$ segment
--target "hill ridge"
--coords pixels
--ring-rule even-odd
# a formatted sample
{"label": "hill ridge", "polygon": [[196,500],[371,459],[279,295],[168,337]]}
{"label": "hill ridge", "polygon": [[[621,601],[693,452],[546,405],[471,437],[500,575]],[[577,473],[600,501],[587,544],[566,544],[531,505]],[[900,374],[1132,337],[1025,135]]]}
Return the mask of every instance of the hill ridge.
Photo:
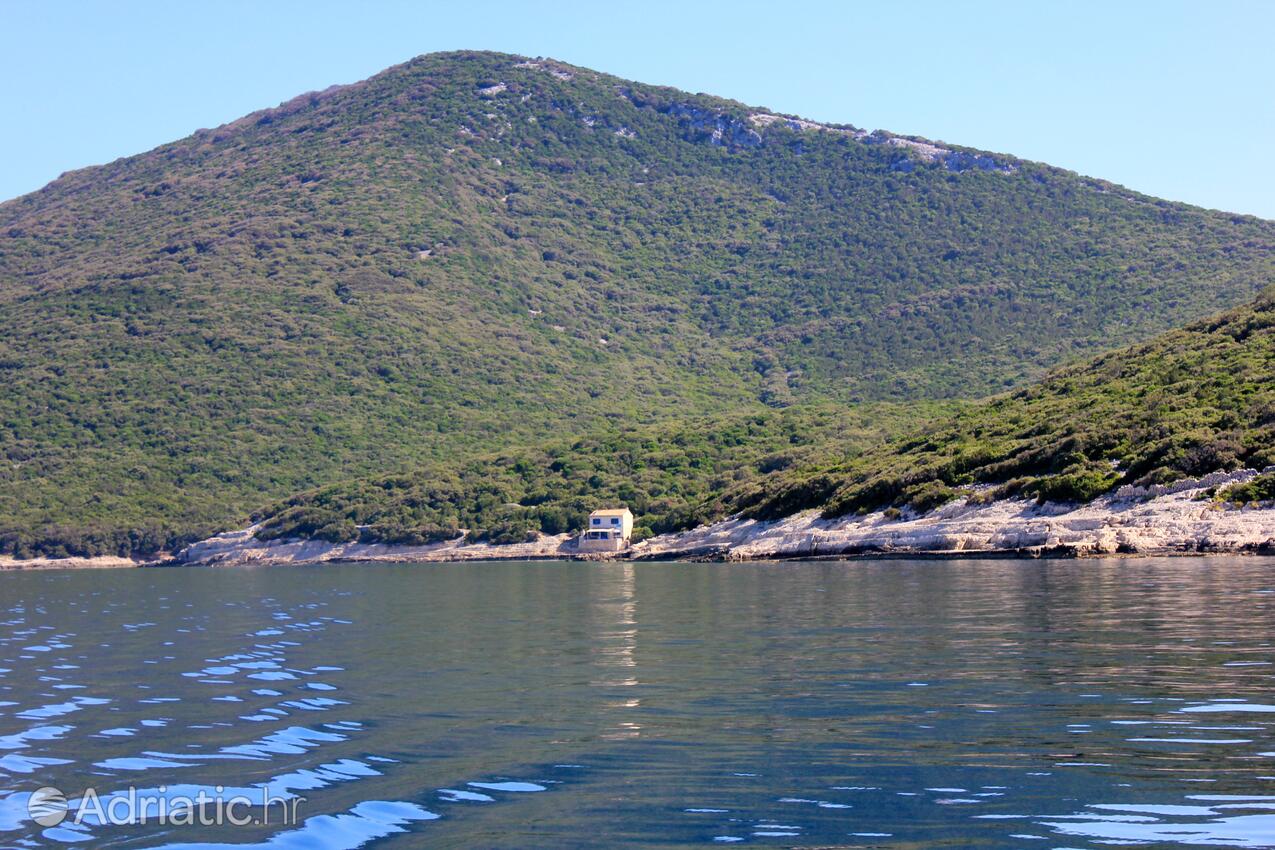
{"label": "hill ridge", "polygon": [[533,444],[546,433],[589,436],[616,422],[642,426],[779,406],[975,397],[1023,383],[1059,363],[1142,338],[1252,297],[1275,269],[1275,224],[1154,199],[1130,205],[1123,192],[1048,166],[944,144],[944,150],[1014,166],[1012,172],[949,163],[909,145],[754,121],[758,108],[553,63],[553,69],[517,67],[526,57],[459,51],[421,56],[365,80],[306,95],[129,158],[68,173],[43,189],[0,205],[0,303],[10,331],[0,342],[0,527],[19,535],[180,538],[229,522],[289,494],[342,480]]}

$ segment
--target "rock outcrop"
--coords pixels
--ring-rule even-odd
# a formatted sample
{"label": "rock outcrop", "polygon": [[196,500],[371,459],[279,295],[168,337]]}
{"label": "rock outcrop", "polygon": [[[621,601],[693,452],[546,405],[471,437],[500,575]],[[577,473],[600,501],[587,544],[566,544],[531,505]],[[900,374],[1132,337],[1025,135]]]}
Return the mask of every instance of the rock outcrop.
{"label": "rock outcrop", "polygon": [[678,119],[683,128],[683,135],[688,141],[703,142],[726,148],[733,151],[761,146],[763,138],[748,122],[723,111],[704,107],[694,103],[679,101],[664,102],[648,98],[626,87],[617,87],[617,93],[641,109],[651,109]]}
{"label": "rock outcrop", "polygon": [[575,537],[568,535],[543,535],[531,542],[499,545],[466,542],[465,538],[419,546],[339,542],[311,539],[263,540],[254,536],[259,526],[252,526],[245,529],[223,533],[191,545],[176,555],[177,563],[213,565],[264,564],[296,564],[332,561],[399,561],[432,562],[471,560],[569,558],[575,556]]}
{"label": "rock outcrop", "polygon": [[963,499],[924,515],[892,519],[883,512],[825,520],[812,510],[773,523],[735,518],[679,534],[656,537],[638,546],[635,555],[642,558],[700,557],[707,553],[732,559],[857,555],[886,553],[951,555],[987,553],[1093,555],[1142,554],[1177,554],[1197,552],[1258,553],[1275,534],[1275,508],[1234,508],[1197,498],[1202,492],[1198,487],[1143,501],[1108,497],[1077,507],[1014,499],[972,506]]}
{"label": "rock outcrop", "polygon": [[1117,489],[1114,495],[1117,499],[1128,500],[1140,500],[1207,488],[1215,488],[1249,481],[1260,474],[1265,475],[1275,472],[1275,465],[1264,468],[1260,472],[1252,469],[1245,469],[1233,471],[1216,471],[1198,478],[1189,478],[1167,484],[1156,484],[1145,487],[1141,486],[1125,485]]}
{"label": "rock outcrop", "polygon": [[[856,128],[822,124],[809,120],[763,112],[750,114],[749,121],[760,128],[776,126],[798,131],[814,131],[845,135],[867,144],[880,144],[912,151],[922,163],[937,163],[947,170],[959,173],[967,171],[994,171],[1009,173],[1015,170],[1013,165],[999,160],[989,154],[948,149],[930,142],[893,135],[881,130],[870,132]],[[907,172],[913,171],[917,165],[917,160],[903,155],[891,165],[892,170]]]}
{"label": "rock outcrop", "polygon": [[18,559],[0,555],[0,571],[6,571],[56,569],[105,569],[130,568],[148,565],[153,562],[138,559],[110,556],[50,558],[44,557]]}

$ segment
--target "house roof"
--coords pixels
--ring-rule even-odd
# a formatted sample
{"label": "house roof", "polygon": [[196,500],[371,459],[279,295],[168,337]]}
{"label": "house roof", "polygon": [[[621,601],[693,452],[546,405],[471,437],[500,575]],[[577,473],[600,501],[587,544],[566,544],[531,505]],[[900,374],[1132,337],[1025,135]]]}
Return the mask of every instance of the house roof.
{"label": "house roof", "polygon": [[622,516],[631,512],[626,508],[609,508],[607,509],[601,509],[591,512],[590,517],[603,517]]}

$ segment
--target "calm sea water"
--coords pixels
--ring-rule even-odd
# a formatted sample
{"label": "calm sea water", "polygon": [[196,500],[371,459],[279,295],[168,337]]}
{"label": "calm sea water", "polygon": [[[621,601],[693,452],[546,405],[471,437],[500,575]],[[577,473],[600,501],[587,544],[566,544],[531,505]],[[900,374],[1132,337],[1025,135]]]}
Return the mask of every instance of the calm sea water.
{"label": "calm sea water", "polygon": [[[1275,846],[1275,562],[1269,558],[1199,560],[756,563],[726,565],[526,563],[20,573],[0,575],[0,846],[356,848],[750,845],[912,848],[939,847]],[[28,798],[43,785],[108,801],[135,788],[155,798],[259,792],[296,803],[297,823],[246,825],[104,824],[92,817],[44,828],[29,819]]]}

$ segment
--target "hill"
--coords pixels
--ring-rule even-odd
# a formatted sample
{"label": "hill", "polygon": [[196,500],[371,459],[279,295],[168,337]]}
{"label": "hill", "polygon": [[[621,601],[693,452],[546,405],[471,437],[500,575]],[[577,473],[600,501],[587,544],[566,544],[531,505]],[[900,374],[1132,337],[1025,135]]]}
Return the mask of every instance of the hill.
{"label": "hill", "polygon": [[[1121,486],[1144,487],[1245,468],[1264,470],[1275,461],[1275,288],[1251,304],[1078,366],[1059,369],[1040,383],[963,410],[915,434],[877,446],[848,461],[782,472],[760,484],[739,488],[718,503],[715,514],[741,512],[756,518],[775,518],[816,507],[828,518],[893,506],[926,511],[962,495],[981,502],[1023,495],[1054,502],[1085,502]],[[1219,497],[1240,503],[1272,499],[1270,473],[1243,485],[1223,490]]]}
{"label": "hill", "polygon": [[560,433],[590,439],[611,429],[796,405],[978,396],[1026,381],[1051,365],[1157,332],[1246,299],[1271,277],[1275,224],[1148,198],[1107,183],[1011,157],[844,126],[819,125],[726,100],[633,83],[557,62],[486,53],[423,56],[362,82],[314,93],[134,157],[65,175],[36,193],[0,205],[0,304],[7,330],[0,342],[0,523],[10,540],[49,540],[142,551],[172,546],[296,492],[356,477],[463,462]]}
{"label": "hill", "polygon": [[[1059,369],[1035,385],[979,403],[927,407],[882,403],[849,407],[829,404],[666,427],[620,430],[599,439],[567,441],[399,475],[338,484],[295,496],[260,513],[257,540],[302,538],[416,545],[454,538],[465,528],[473,539],[502,544],[580,529],[589,510],[601,503],[627,504],[636,514],[635,539],[687,529],[735,514],[771,520],[819,507],[826,519],[894,506],[920,515],[961,496],[975,504],[1022,496],[1057,502],[1087,502],[1122,485],[1146,487],[1250,467],[1275,465],[1275,289],[1252,304],[1081,365]],[[1241,503],[1275,499],[1270,473],[1221,491],[1218,498]],[[918,430],[914,422],[927,416],[933,422]]]}
{"label": "hill", "polygon": [[956,404],[904,404],[883,402],[846,408],[828,403],[635,427],[618,426],[580,439],[549,441],[542,447],[520,447],[462,462],[438,463],[404,474],[341,482],[284,500],[258,513],[258,540],[303,538],[416,545],[454,539],[465,530],[469,539],[504,544],[580,530],[598,504],[624,504],[634,511],[636,539],[691,527],[713,518],[713,500],[724,491],[759,484],[778,471],[852,456],[913,425],[923,410],[932,414]]}

